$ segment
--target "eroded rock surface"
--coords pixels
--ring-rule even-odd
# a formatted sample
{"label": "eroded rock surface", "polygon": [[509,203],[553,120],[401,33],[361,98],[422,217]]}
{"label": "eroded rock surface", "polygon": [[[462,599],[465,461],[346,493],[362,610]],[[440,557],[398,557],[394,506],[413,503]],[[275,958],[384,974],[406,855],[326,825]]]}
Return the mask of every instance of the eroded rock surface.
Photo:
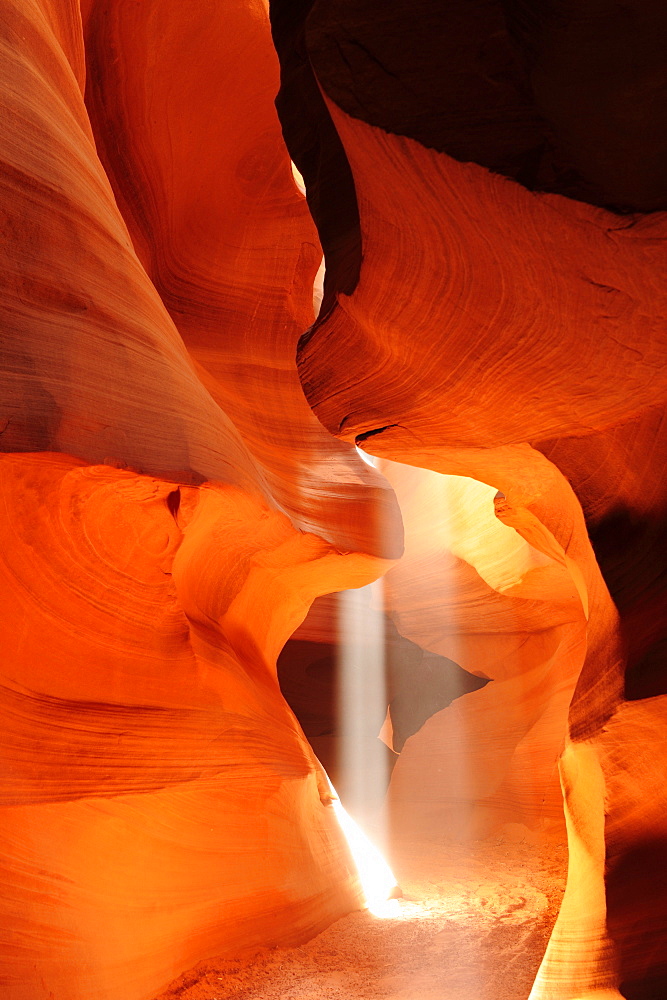
{"label": "eroded rock surface", "polygon": [[[665,923],[652,902],[628,921],[643,930],[627,937],[620,882],[630,882],[665,833],[650,837],[620,789],[653,786],[632,746],[635,723],[648,709],[654,747],[662,745],[662,578],[661,536],[665,501],[663,474],[665,373],[664,153],[659,153],[665,110],[654,105],[657,145],[645,160],[630,117],[618,119],[634,88],[666,88],[665,72],[654,75],[655,36],[665,37],[664,11],[656,4],[622,15],[592,4],[577,12],[570,5],[456,4],[445,12],[425,3],[418,30],[430,40],[414,50],[401,39],[412,13],[405,4],[384,12],[371,2],[361,9],[342,0],[333,8],[316,2],[292,17],[291,36],[284,30],[286,4],[275,3],[274,31],[283,63],[284,129],[297,159],[304,128],[291,79],[304,52],[324,95],[327,126],[320,134],[319,162],[341,157],[327,140],[333,123],[353,177],[361,243],[354,289],[330,290],[330,306],[300,342],[299,367],[306,395],[328,429],[376,455],[450,474],[468,475],[500,490],[497,516],[569,575],[587,619],[585,660],[577,665],[571,648],[555,671],[576,681],[569,717],[570,741],[560,767],[570,833],[571,873],[563,907],[533,996],[554,1000],[621,988],[634,997],[659,996],[664,972],[657,958],[639,958],[649,923],[660,941]],[[313,205],[326,204],[327,170],[313,173],[305,157],[301,162]],[[636,58],[632,69],[621,51],[621,16],[627,16],[628,44]],[[333,234],[323,220],[323,238],[353,241],[343,229]],[[514,128],[517,137],[513,164],[503,143]],[[421,609],[423,634],[430,636],[434,621]],[[618,746],[617,765],[610,764],[610,745]]]}
{"label": "eroded rock surface", "polygon": [[[289,638],[334,649],[331,593],[386,576],[380,614],[390,655],[386,742],[399,752],[388,801],[404,835],[559,837],[563,789],[571,868],[564,902],[532,994],[535,1000],[570,1000],[584,996],[663,1000],[665,909],[652,877],[664,861],[664,404],[666,383],[664,5],[473,4],[273,3],[227,3],[205,8],[148,2],[7,0],[0,14],[2,238],[3,332],[0,354],[2,702],[0,993],[7,1000],[147,1000],[196,962],[252,947],[301,941],[361,901],[320,767],[278,684],[275,661]],[[515,905],[482,878],[470,906],[511,920]],[[313,287],[323,247],[326,267],[322,312],[313,324]],[[327,729],[315,686],[304,700],[312,727]],[[359,459],[355,443],[385,460],[377,472]],[[293,182],[290,153],[306,179],[307,203]],[[474,679],[450,696],[448,676]]]}
{"label": "eroded rock surface", "polygon": [[[148,998],[196,960],[256,943],[298,941],[360,903],[360,891],[318,763],[278,688],[274,664],[280,649],[320,593],[366,583],[388,565],[378,558],[380,545],[400,552],[400,525],[391,491],[353,452],[326,436],[299,390],[292,352],[298,335],[312,318],[312,280],[318,261],[317,239],[295,186],[272,105],[277,62],[270,46],[266,12],[249,6],[216,12],[220,32],[233,16],[261,48],[242,121],[250,135],[246,145],[230,137],[230,170],[238,184],[224,195],[230,211],[223,223],[198,195],[195,207],[239,264],[222,296],[228,314],[237,316],[236,342],[216,326],[211,365],[188,351],[154,284],[133,212],[114,194],[97,152],[84,99],[84,49],[79,4],[6,3],[2,15],[3,131],[2,356],[2,712],[2,876],[0,990],[6,1000]],[[139,10],[168,42],[185,18],[171,6],[147,5]],[[273,229],[260,233],[243,212],[259,189],[264,206],[275,200]],[[88,87],[101,77],[90,32],[108,10],[84,9],[89,40]],[[116,144],[126,141],[126,171],[134,136],[112,113],[114,89],[107,83],[106,105]],[[166,220],[164,198],[148,226],[158,248],[166,249],[156,219]],[[206,256],[202,233],[188,216],[183,225]],[[196,162],[203,164],[207,116],[204,108]],[[256,241],[244,252],[238,231],[246,222]],[[219,319],[192,291],[191,310]],[[151,157],[146,128],[139,137],[141,162]],[[175,207],[179,190],[174,173],[165,185]],[[253,165],[271,153],[270,169],[256,177]],[[215,343],[225,343],[223,370],[215,365]],[[157,199],[155,184],[146,177],[142,198]],[[139,87],[122,98],[140,112]],[[286,220],[282,243],[276,246],[276,218]],[[114,44],[107,34],[102,45],[112,67]],[[255,318],[252,352],[242,345]],[[119,4],[112,13],[121,20],[133,11]]]}

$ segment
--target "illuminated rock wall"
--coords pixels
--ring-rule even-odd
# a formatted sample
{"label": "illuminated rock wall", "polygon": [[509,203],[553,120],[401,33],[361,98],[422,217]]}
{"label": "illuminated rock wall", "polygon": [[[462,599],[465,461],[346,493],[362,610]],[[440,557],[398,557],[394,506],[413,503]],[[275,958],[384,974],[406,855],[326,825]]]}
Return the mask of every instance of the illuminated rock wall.
{"label": "illuminated rock wall", "polygon": [[[664,563],[665,235],[664,9],[656,1],[637,10],[488,3],[275,2],[269,16],[262,4],[227,1],[209,8],[167,2],[7,0],[0,13],[1,145],[3,332],[0,347],[2,703],[0,989],[2,1000],[148,1000],[197,960],[253,946],[303,940],[361,900],[317,761],[277,684],[276,658],[291,635],[332,646],[332,615],[306,618],[313,599],[386,575],[384,615],[403,668],[393,674],[390,713],[398,758],[389,797],[396,825],[408,834],[483,836],[516,826],[540,836],[559,831],[561,793],[553,775],[559,754],[571,859],[567,896],[534,991],[535,1000],[571,1000],[586,995],[664,998],[667,918],[656,878],[664,866]],[[326,262],[323,309],[315,326],[311,295],[322,247]],[[441,677],[462,667],[473,678],[453,705]],[[354,442],[387,459],[378,473],[357,457]],[[308,206],[292,180],[290,154],[307,180]]]}
{"label": "illuminated rock wall", "polygon": [[[577,595],[587,621],[584,657],[572,612],[568,635],[540,652],[506,650],[501,669],[522,679],[524,689],[508,693],[507,726],[515,743],[521,725],[511,725],[516,703],[534,704],[521,717],[537,747],[544,703],[560,709],[550,721],[561,724],[570,695],[569,740],[560,765],[572,861],[567,893],[533,996],[561,1000],[600,991],[636,998],[664,996],[665,906],[638,888],[664,850],[663,793],[664,690],[665,328],[666,143],[665,76],[656,45],[667,36],[667,17],[657,2],[632,11],[597,5],[498,3],[407,6],[339,0],[295,13],[288,3],[275,3],[274,32],[283,67],[280,107],[288,143],[312,193],[311,204],[322,238],[349,267],[331,275],[322,315],[300,342],[299,369],[307,397],[323,423],[343,440],[355,440],[376,455],[445,473],[469,476],[498,488],[497,516],[549,560],[560,576],[530,573],[501,597],[535,613],[548,631],[563,597]],[[430,799],[419,783],[437,750],[442,761],[455,759],[454,732],[475,733],[462,704],[502,698],[498,682],[464,699],[456,716],[433,718],[395,770],[393,793],[399,804]],[[447,648],[447,632],[409,581],[410,527],[406,520],[407,559],[391,572],[402,585],[392,590],[396,620],[412,639]],[[354,233],[332,227],[326,165],[346,161],[355,204],[339,212],[340,219],[358,219]],[[324,117],[317,157],[303,155],[307,116]],[[506,632],[497,598],[469,617],[481,633],[487,608],[498,607],[497,633]],[[300,75],[313,77],[320,90],[303,88]],[[500,731],[479,717],[480,733]],[[514,610],[519,636],[526,619]],[[471,627],[463,624],[462,654]],[[531,672],[544,672],[531,690]]]}
{"label": "illuminated rock wall", "polygon": [[[2,703],[0,993],[7,1000],[149,998],[201,958],[257,945],[301,941],[359,903],[360,893],[319,767],[279,689],[275,669],[278,652],[319,594],[368,582],[385,568],[377,553],[386,539],[400,552],[400,524],[390,489],[354,452],[325,433],[300,393],[293,357],[296,338],[312,319],[312,283],[319,261],[318,239],[293,179],[273,106],[278,74],[265,11],[233,4],[218,8],[216,32],[170,5],[115,5],[114,17],[132,16],[132,38],[156,62],[158,51],[149,40],[157,22],[164,43],[184,44],[186,23],[195,49],[205,35],[212,46],[198,57],[200,98],[183,92],[184,109],[164,90],[173,78],[174,47],[164,52],[162,89],[174,121],[140,105],[140,84],[123,71],[130,91],[116,96],[107,82],[104,99],[113,151],[124,145],[122,181],[131,174],[132,123],[116,121],[127,105],[163,126],[163,146],[137,121],[141,178],[125,200],[113,191],[99,158],[82,95],[87,74],[92,121],[105,67],[96,60],[97,38],[110,66],[122,42],[105,23],[106,5],[86,11],[90,62],[85,68],[78,4],[6,3],[2,12],[2,145],[2,443]],[[239,120],[221,122],[228,164],[204,155],[216,114],[201,97],[217,89],[222,37],[235,52],[243,31],[251,94],[234,105]],[[169,130],[188,114],[194,139],[179,184]],[[172,275],[177,259],[193,285],[176,306],[159,273]],[[155,285],[197,346],[189,353]],[[205,197],[200,185],[219,194],[228,214]],[[154,241],[152,260],[135,215]],[[211,265],[202,277],[193,257]],[[192,106],[203,111],[196,133]],[[145,87],[159,82],[152,68]]]}

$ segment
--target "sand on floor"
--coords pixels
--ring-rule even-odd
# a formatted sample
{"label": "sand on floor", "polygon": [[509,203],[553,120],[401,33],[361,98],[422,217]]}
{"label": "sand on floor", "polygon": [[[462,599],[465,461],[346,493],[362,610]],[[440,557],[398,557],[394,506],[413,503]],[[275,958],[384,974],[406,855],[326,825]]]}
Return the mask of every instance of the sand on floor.
{"label": "sand on floor", "polygon": [[527,1000],[564,892],[567,859],[565,845],[536,846],[524,843],[505,843],[502,838],[495,842],[395,844],[390,859],[404,894],[393,917],[381,918],[363,910],[346,916],[299,948],[263,950],[245,958],[209,960],[182,976],[155,1000]]}

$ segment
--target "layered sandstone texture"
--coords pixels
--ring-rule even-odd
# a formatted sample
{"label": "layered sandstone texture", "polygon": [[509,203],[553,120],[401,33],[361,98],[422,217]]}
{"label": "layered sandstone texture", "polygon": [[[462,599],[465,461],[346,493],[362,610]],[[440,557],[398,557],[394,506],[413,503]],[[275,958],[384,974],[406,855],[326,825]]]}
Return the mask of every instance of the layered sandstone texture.
{"label": "layered sandstone texture", "polygon": [[[401,546],[395,499],[378,475],[321,427],[301,394],[293,358],[297,337],[313,319],[312,284],[321,257],[315,230],[293,178],[273,104],[279,76],[265,9],[256,5],[222,4],[213,16],[168,4],[80,6],[23,1],[2,6],[2,363],[2,556],[2,701],[0,993],[7,1000],[148,999],[204,956],[306,938],[362,901],[356,874],[331,806],[328,784],[295,718],[280,694],[275,666],[278,653],[317,595],[370,581]],[[173,76],[177,66],[190,67],[189,91]],[[123,51],[126,62],[118,80],[105,79]],[[107,142],[122,159],[102,165]],[[227,115],[202,98],[217,93]]]}
{"label": "layered sandstone texture", "polygon": [[[494,683],[468,697],[483,702],[515,673],[524,690],[517,697],[569,708],[569,736],[560,766],[570,844],[570,876],[564,905],[534,990],[535,1000],[565,1000],[590,995],[656,998],[665,994],[664,942],[667,919],[664,897],[639,890],[665,848],[664,793],[655,787],[664,782],[664,605],[666,318],[666,73],[660,51],[667,35],[665,5],[470,3],[439,4],[315,3],[299,10],[275,0],[271,21],[283,71],[279,107],[289,147],[303,174],[329,264],[323,311],[300,342],[298,364],[306,395],[325,427],[383,458],[487,483],[498,490],[495,514],[546,559],[477,613],[466,614],[459,643],[462,665],[494,666],[494,657],[469,642],[495,607],[497,635],[531,636],[520,652],[500,656]],[[445,625],[437,629],[427,604],[435,591],[407,570],[417,551],[406,518],[406,559],[386,576],[395,620],[410,639],[453,656]],[[392,793],[401,801],[418,799],[434,752],[452,742],[455,723],[445,712],[431,719],[395,767]],[[577,594],[586,632],[577,637],[575,615],[561,611]],[[336,204],[330,177],[348,177]],[[534,623],[527,625],[531,611],[542,620],[540,653]],[[533,585],[532,599],[547,601],[543,613],[525,603]],[[525,739],[538,742],[537,713]],[[454,604],[465,601],[464,581],[459,582]],[[508,694],[508,724],[517,701]]]}
{"label": "layered sandstone texture", "polygon": [[[163,0],[5,0],[0,10],[0,195],[2,199],[0,389],[2,704],[0,975],[1,1000],[149,1000],[196,962],[253,948],[302,941],[363,901],[317,754],[337,767],[335,673],[339,627],[334,593],[385,578],[366,608],[359,647],[380,629],[386,649],[386,700],[364,712],[367,739],[394,769],[387,802],[394,827],[405,837],[560,836],[563,794],[571,865],[564,903],[534,988],[533,1000],[665,1000],[667,908],[659,880],[665,857],[665,454],[666,20],[663,4],[560,3],[337,0],[260,2],[179,5]],[[321,313],[314,323],[313,289],[323,252],[326,266]],[[307,202],[294,183],[290,155],[305,178]],[[359,458],[355,444],[382,458],[375,470]]]}

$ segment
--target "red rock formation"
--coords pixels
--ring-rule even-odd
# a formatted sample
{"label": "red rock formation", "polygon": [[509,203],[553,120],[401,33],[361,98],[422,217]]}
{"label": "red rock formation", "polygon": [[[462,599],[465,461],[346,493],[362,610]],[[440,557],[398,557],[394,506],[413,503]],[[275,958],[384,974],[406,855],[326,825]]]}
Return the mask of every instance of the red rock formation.
{"label": "red rock formation", "polygon": [[[305,176],[313,224],[292,177],[273,102],[280,81],[264,5],[227,3],[208,9],[148,1],[7,0],[0,13],[1,191],[3,213],[0,432],[3,510],[0,581],[3,622],[0,866],[0,995],[7,1000],[146,1000],[197,960],[251,945],[301,940],[360,901],[319,766],[277,684],[276,657],[317,596],[369,582],[401,554],[397,495],[406,525],[406,556],[387,575],[385,615],[400,665],[390,669],[390,713],[399,760],[390,797],[402,824],[453,830],[465,799],[467,829],[482,834],[517,821],[536,831],[557,825],[559,809],[551,770],[567,735],[560,766],[570,849],[570,876],[563,908],[533,993],[535,1000],[610,996],[654,1000],[664,995],[665,908],[652,879],[664,862],[664,787],[658,746],[664,730],[664,508],[665,288],[663,4],[641,8],[507,2],[386,5],[367,0],[272,5],[273,38],[283,67],[278,103],[290,152]],[[491,521],[491,490],[461,495],[462,515],[437,507],[441,475],[471,477],[499,492]],[[327,264],[322,315],[301,340],[297,375],[296,340],[312,323],[312,286],[322,242]],[[441,679],[453,668],[492,680],[454,703]],[[418,471],[386,464],[387,481],[359,460],[354,443]],[[435,754],[445,776],[435,792],[423,778]],[[468,782],[454,777],[464,749]]]}
{"label": "red rock formation", "polygon": [[[301,528],[313,529],[342,548],[400,554],[400,525],[392,526],[393,498],[351,448],[327,435],[305,402],[294,365],[295,342],[313,320],[312,286],[321,258],[318,238],[304,199],[295,186],[273,101],[279,84],[277,60],[267,30],[266,12],[252,5],[229,3],[219,6],[213,20],[208,9],[177,8],[162,0],[138,6],[91,4],[85,28],[88,63],[87,101],[98,147],[140,259],[165,303],[208,390],[233,421],[264,475],[271,494]],[[197,73],[193,76],[190,59],[196,59]],[[375,499],[375,520],[369,513]]]}
{"label": "red rock formation", "polygon": [[1,480],[4,510],[0,585],[4,618],[0,864],[3,891],[0,906],[0,994],[8,998],[150,997],[201,958],[269,942],[290,944],[312,934],[359,901],[358,891],[321,771],[278,687],[274,657],[324,578],[351,569],[322,539],[295,531],[285,517],[236,487],[218,485],[174,488],[174,483],[52,454],[4,455]]}
{"label": "red rock formation", "polygon": [[430,720],[424,730],[410,740],[397,763],[391,787],[394,827],[419,838],[437,839],[445,834],[474,839],[501,835],[506,824],[558,835],[562,821],[562,803],[554,764],[566,729],[568,708],[585,653],[585,621],[581,599],[554,540],[548,553],[542,539],[533,537],[532,546],[494,516],[493,489],[474,482],[383,461],[382,469],[396,491],[406,523],[406,554],[385,578],[385,598],[400,631],[414,642],[492,680],[484,689],[470,693]]}
{"label": "red rock formation", "polygon": [[[522,192],[505,181],[447,161],[407,140],[390,137],[333,111],[341,135],[345,138],[357,185],[365,244],[360,280],[354,295],[338,304],[302,346],[302,374],[312,404],[329,427],[352,439],[384,427],[367,442],[374,453],[448,472],[462,472],[500,488],[514,513],[502,517],[534,545],[542,524],[575,569],[573,583],[585,582],[589,615],[589,650],[571,711],[571,728],[578,740],[594,737],[619,706],[623,694],[624,646],[643,643],[631,620],[620,633],[615,609],[598,573],[574,496],[542,467],[539,454],[514,441],[583,435],[587,427],[627,423],[641,409],[640,425],[649,428],[664,391],[661,337],[665,308],[657,287],[659,239],[665,228],[664,217],[649,217],[612,236],[611,219],[595,210],[564,211],[564,207]],[[569,997],[616,982],[649,982],[663,972],[648,971],[634,953],[610,959],[611,944],[602,944],[596,957],[590,940],[606,937],[602,864],[605,856],[601,831],[583,851],[596,854],[599,907],[589,898],[566,897],[563,913],[577,912],[559,923],[536,997]],[[625,489],[635,461],[618,463],[593,490],[598,505],[603,497],[611,514],[622,501],[612,482],[619,476]],[[402,238],[423,259],[401,277],[402,256],[389,257],[387,246],[399,198]],[[360,369],[347,372],[336,397],[318,371],[332,372],[332,358],[348,355],[353,340]],[[515,198],[513,218],[524,219],[518,239],[538,233],[550,252],[526,242],[512,250],[512,221],[501,214]],[[654,474],[649,474],[647,504],[633,503],[650,523],[664,501]],[[603,791],[594,807],[587,792],[578,806],[576,780],[568,800],[573,815],[603,815]],[[594,301],[593,294],[620,297],[620,266],[627,277],[626,306],[609,310]],[[609,278],[582,283],[578,273],[587,259],[602,269],[606,255]],[[579,773],[579,742],[564,761],[566,785],[571,785],[570,768]],[[622,857],[643,837],[642,828],[624,829]],[[445,410],[428,404],[422,388],[428,381],[436,387],[435,398],[448,401]],[[364,395],[355,396],[361,370],[382,372],[381,385],[364,377]],[[447,274],[434,280],[435,262],[451,244]],[[568,279],[566,241],[577,248]],[[421,350],[411,350],[405,331],[415,331]],[[625,761],[630,784],[639,780],[630,758]],[[436,367],[438,357],[456,357],[456,366]],[[557,314],[546,307],[559,284]],[[661,445],[655,429],[647,441],[649,451]],[[609,927],[623,927],[623,917],[610,913]],[[432,306],[425,312],[414,308],[429,295]],[[659,572],[646,582],[660,594]],[[614,944],[623,952],[623,932],[616,931]],[[383,286],[395,289],[390,299],[378,293]],[[598,788],[613,789],[610,775]],[[500,217],[498,228],[491,236],[491,220]],[[662,918],[653,921],[653,934],[662,927]],[[574,886],[579,868],[573,851]],[[611,815],[624,807],[611,802]],[[394,293],[403,283],[405,298]],[[383,282],[377,274],[390,267]],[[565,454],[577,454],[574,442]],[[610,897],[617,906],[622,892]],[[526,294],[532,304],[519,305]],[[596,248],[589,242],[598,233]]]}
{"label": "red rock formation", "polygon": [[[487,482],[505,494],[497,516],[567,571],[588,616],[587,652],[570,711],[570,742],[561,763],[571,848],[571,873],[564,905],[533,996],[553,1000],[588,995],[662,996],[665,972],[654,946],[641,945],[647,933],[664,940],[663,905],[639,902],[642,865],[660,854],[664,833],[640,822],[630,789],[656,789],[633,750],[640,732],[658,746],[663,732],[661,703],[624,702],[624,670],[629,666],[626,697],[662,696],[662,626],[654,617],[662,605],[664,565],[657,552],[664,528],[664,475],[652,470],[661,452],[665,380],[664,213],[637,214],[664,207],[664,106],[648,103],[641,113],[654,114],[657,146],[649,152],[624,108],[633,90],[664,92],[665,73],[656,69],[655,37],[665,38],[664,11],[654,4],[628,17],[626,39],[637,58],[631,66],[621,51],[619,13],[586,6],[582,14],[558,4],[539,11],[526,4],[456,5],[445,13],[425,3],[417,33],[435,37],[414,49],[402,43],[414,13],[402,4],[385,13],[371,0],[359,7],[342,0],[334,5],[314,4],[290,18],[287,5],[278,4],[273,26],[283,61],[283,118],[295,157],[303,140],[294,68],[304,48],[326,101],[318,111],[335,127],[342,151],[321,132],[319,161],[338,162],[343,155],[352,173],[361,241],[354,281],[330,290],[329,308],[301,341],[299,366],[307,398],[329,430],[381,456]],[[517,133],[515,162],[508,162],[502,118],[533,110]],[[531,136],[541,134],[553,154],[528,176]],[[327,173],[311,174],[303,160],[306,182],[324,189]],[[519,41],[518,56],[507,59],[507,30]],[[457,39],[469,50],[474,37],[476,60],[463,58]],[[592,206],[596,203],[634,211],[630,217]],[[582,103],[567,108],[574,80]],[[441,100],[418,100],[433,84]],[[314,100],[307,92],[300,101],[312,115]],[[434,629],[421,608],[423,636]],[[577,675],[577,663],[566,657],[566,674]],[[586,31],[600,46],[590,58]],[[489,698],[491,686],[469,698]],[[633,899],[626,919],[623,897]],[[312,203],[327,203],[322,189]],[[481,10],[494,13],[486,26]]]}
{"label": "red rock formation", "polygon": [[[300,394],[292,357],[297,335],[310,319],[317,242],[291,174],[272,106],[274,68],[265,15],[234,8],[238,21],[263,30],[262,58],[272,62],[248,101],[262,108],[257,120],[243,112],[250,149],[273,150],[270,170],[259,179],[263,212],[275,198],[274,218],[245,250],[240,233],[257,162],[242,143],[231,143],[229,170],[239,182],[225,197],[231,208],[224,221],[207,209],[220,245],[232,244],[236,270],[215,307],[192,291],[190,307],[227,339],[220,367],[212,344],[208,372],[194,362],[134,248],[146,255],[125,202],[132,240],[97,154],[83,100],[83,46],[77,5],[7,3],[2,14],[2,117],[13,125],[2,137],[3,213],[9,224],[2,246],[2,446],[6,454],[1,478],[5,516],[2,554],[3,680],[2,870],[0,993],[8,999],[148,998],[201,957],[262,943],[300,940],[359,902],[359,890],[314,757],[278,688],[274,660],[317,594],[368,582],[384,568],[377,551],[396,545],[396,537],[377,528],[396,509],[389,490],[348,446],[329,441]],[[223,313],[237,316],[236,342],[219,322]],[[289,218],[279,246],[275,218]],[[197,252],[210,253],[195,230]],[[236,409],[233,422],[220,403]]]}

